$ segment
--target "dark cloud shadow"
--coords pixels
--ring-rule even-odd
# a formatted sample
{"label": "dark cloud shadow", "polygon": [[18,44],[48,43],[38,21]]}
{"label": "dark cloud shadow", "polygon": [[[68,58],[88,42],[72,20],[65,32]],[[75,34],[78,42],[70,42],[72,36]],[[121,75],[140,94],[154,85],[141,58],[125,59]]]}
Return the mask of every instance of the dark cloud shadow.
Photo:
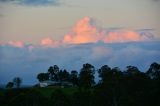
{"label": "dark cloud shadow", "polygon": [[21,5],[30,6],[56,6],[60,5],[60,1],[58,0],[0,0],[0,2],[5,3],[10,3],[8,2]]}

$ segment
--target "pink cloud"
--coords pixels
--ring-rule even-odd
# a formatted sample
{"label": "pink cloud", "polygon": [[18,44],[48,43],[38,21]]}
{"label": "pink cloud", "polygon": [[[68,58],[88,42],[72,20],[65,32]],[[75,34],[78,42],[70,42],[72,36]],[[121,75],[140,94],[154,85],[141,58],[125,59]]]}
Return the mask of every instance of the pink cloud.
{"label": "pink cloud", "polygon": [[59,45],[59,41],[53,40],[54,39],[47,37],[49,38],[46,38],[42,39],[40,45],[48,47],[55,47]]}
{"label": "pink cloud", "polygon": [[98,29],[97,29],[95,25],[92,24],[92,19],[88,17],[84,17],[84,18],[77,22],[75,26],[73,27],[72,31],[64,36],[63,42],[66,43],[83,43],[96,42],[101,39],[101,36]]}
{"label": "pink cloud", "polygon": [[145,36],[142,36],[137,32],[129,30],[122,30],[120,31],[114,31],[110,32],[106,35],[104,37],[102,40],[103,41],[106,43],[112,43],[119,42],[123,42],[138,41],[142,41],[149,40],[149,38]]}
{"label": "pink cloud", "polygon": [[[69,44],[73,44],[90,43],[95,43],[99,41],[101,41],[105,43],[121,43],[125,42],[140,41],[146,41],[153,40],[153,37],[149,36],[152,35],[152,34],[148,32],[141,34],[139,32],[132,30],[123,29],[119,30],[115,30],[103,29],[97,26],[96,26],[95,22],[96,21],[91,18],[87,17],[84,17],[76,23],[73,27],[70,32],[65,35],[64,36],[62,40],[55,40],[51,38],[46,38],[42,39],[39,45],[41,46],[48,47],[57,47],[61,45]],[[24,47],[24,46],[23,42],[19,41],[14,41],[16,42],[11,41],[6,44],[16,47]],[[29,47],[29,49],[31,52],[35,45],[31,45],[33,46]],[[0,45],[4,45],[2,44],[0,44]]]}
{"label": "pink cloud", "polygon": [[149,37],[144,35],[142,37],[138,32],[130,30],[125,30],[123,29],[119,31],[108,31],[107,29],[103,29],[99,28],[95,25],[93,23],[94,20],[88,17],[84,17],[84,18],[78,21],[73,28],[70,33],[66,34],[64,37],[63,42],[66,43],[72,43],[76,44],[83,43],[94,43],[98,41],[103,41],[105,43],[111,43],[122,42],[139,41],[144,41],[152,39],[150,38]]}
{"label": "pink cloud", "polygon": [[21,41],[9,41],[7,44],[12,46],[21,48],[24,47],[24,43]]}

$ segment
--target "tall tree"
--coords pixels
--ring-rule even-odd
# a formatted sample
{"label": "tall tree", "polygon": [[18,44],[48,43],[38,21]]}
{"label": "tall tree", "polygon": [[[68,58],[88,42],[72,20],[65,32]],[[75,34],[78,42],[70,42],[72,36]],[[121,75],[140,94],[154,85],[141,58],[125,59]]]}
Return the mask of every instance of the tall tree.
{"label": "tall tree", "polygon": [[151,64],[150,67],[146,73],[151,79],[160,79],[160,64],[159,64],[155,62]]}
{"label": "tall tree", "polygon": [[108,78],[109,73],[111,73],[111,68],[107,65],[102,66],[98,71],[100,79],[101,78],[100,82],[102,83],[106,81]]}
{"label": "tall tree", "polygon": [[80,72],[79,77],[79,84],[81,87],[88,88],[90,87],[95,83],[94,78],[95,69],[94,66],[88,63],[84,64],[83,65],[83,66]]}
{"label": "tall tree", "polygon": [[15,77],[13,80],[14,85],[18,88],[19,88],[22,82],[22,79],[19,77]]}
{"label": "tall tree", "polygon": [[[106,105],[119,106],[119,103],[120,105],[122,101],[125,93],[124,93],[122,89],[126,89],[125,88],[125,87],[123,88],[122,82],[123,76],[123,75],[120,69],[117,67],[111,69],[108,65],[105,65],[101,67],[98,72],[99,72],[99,77],[101,78],[100,85],[99,89],[97,89],[99,93],[98,94],[98,95],[102,93],[103,93],[104,97],[103,98],[104,101],[103,101]],[[106,102],[105,100],[106,98]]]}
{"label": "tall tree", "polygon": [[[148,99],[147,96],[148,98],[147,92],[148,94],[151,88],[150,87],[150,80],[148,76],[143,72],[142,72],[135,66],[127,66],[127,68],[126,72],[123,72],[124,77],[125,81],[124,79],[123,82],[125,85],[125,87],[123,87],[128,89],[126,90],[128,98],[127,97],[128,101],[129,104],[128,105],[140,106],[144,106],[148,105],[145,103],[149,102],[146,100]],[[145,100],[147,102],[144,102]],[[142,100],[143,102],[141,102]]]}
{"label": "tall tree", "polygon": [[78,85],[78,72],[76,70],[72,70],[70,76],[70,81],[71,81],[73,85]]}
{"label": "tall tree", "polygon": [[69,74],[70,76],[69,72],[66,71],[68,70],[64,69],[63,74],[63,81],[69,81]]}
{"label": "tall tree", "polygon": [[50,76],[50,80],[53,80],[58,81],[58,77],[59,67],[56,65],[52,66],[50,66],[48,70],[48,72]]}
{"label": "tall tree", "polygon": [[151,81],[151,84],[150,84],[152,88],[149,88],[152,90],[150,90],[146,93],[152,92],[149,94],[152,94],[152,96],[150,96],[150,100],[149,100],[151,104],[149,105],[160,106],[160,100],[159,102],[160,94],[160,64],[156,62],[153,62],[150,66],[147,72],[146,71],[146,75],[150,77]]}

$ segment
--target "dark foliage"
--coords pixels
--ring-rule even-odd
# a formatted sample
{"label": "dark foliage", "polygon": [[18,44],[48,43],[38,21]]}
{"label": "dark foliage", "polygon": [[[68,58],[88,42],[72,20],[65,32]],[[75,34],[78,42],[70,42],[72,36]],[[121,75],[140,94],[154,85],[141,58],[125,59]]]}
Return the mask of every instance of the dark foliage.
{"label": "dark foliage", "polygon": [[5,93],[3,104],[6,104],[8,106],[49,106],[50,104],[51,103],[49,99],[44,97],[41,93],[35,90],[26,89],[22,89],[23,88],[19,89],[15,89],[7,90]]}
{"label": "dark foliage", "polygon": [[62,90],[58,89],[54,92],[53,92],[51,96],[52,106],[71,106],[71,102],[68,95],[65,94]]}
{"label": "dark foliage", "polygon": [[[133,66],[127,66],[125,71],[121,71],[118,67],[112,68],[111,68],[107,65],[102,66],[100,69],[98,69],[99,76],[101,79],[98,84],[94,85],[94,74],[95,70],[93,65],[86,63],[88,64],[84,64],[80,72],[79,77],[77,71],[72,71],[70,75],[66,70],[61,71],[63,70],[58,71],[58,77],[61,81],[65,80],[73,82],[74,85],[79,84],[80,86],[78,87],[76,92],[69,94],[68,94],[62,90],[64,88],[60,88],[54,91],[51,95],[51,97],[46,97],[39,92],[39,91],[31,89],[21,89],[23,88],[12,89],[0,90],[0,100],[1,106],[160,106],[160,74],[159,76],[160,68],[160,64],[156,63],[152,63],[146,73],[140,71],[137,67]],[[53,76],[56,73],[54,72]],[[59,70],[59,68],[56,69]]]}
{"label": "dark foliage", "polygon": [[70,78],[70,82],[72,82],[74,86],[78,86],[78,72],[74,70],[72,72],[71,70]]}
{"label": "dark foliage", "polygon": [[41,82],[42,81],[49,80],[49,74],[47,73],[40,73],[37,75],[37,79]]}
{"label": "dark foliage", "polygon": [[19,88],[22,82],[22,79],[19,77],[15,77],[13,80],[14,85],[18,88]]}
{"label": "dark foliage", "polygon": [[14,85],[14,83],[12,82],[8,82],[6,86],[6,88],[12,88]]}
{"label": "dark foliage", "polygon": [[95,83],[94,78],[95,69],[93,65],[86,63],[87,64],[83,64],[83,66],[80,72],[79,77],[79,83],[80,87],[87,88],[91,87],[94,83]]}

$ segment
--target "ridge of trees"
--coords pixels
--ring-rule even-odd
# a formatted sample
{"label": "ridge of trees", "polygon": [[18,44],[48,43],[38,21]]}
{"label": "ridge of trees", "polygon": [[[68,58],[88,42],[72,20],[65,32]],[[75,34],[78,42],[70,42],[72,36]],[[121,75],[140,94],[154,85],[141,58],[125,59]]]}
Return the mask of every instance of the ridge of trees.
{"label": "ridge of trees", "polygon": [[127,66],[125,71],[122,71],[120,68],[116,67],[112,68],[107,65],[104,65],[100,68],[96,70],[93,65],[89,64],[90,63],[83,64],[82,69],[81,67],[79,74],[77,70],[73,70],[69,73],[65,68],[64,70],[60,69],[57,65],[54,65],[49,67],[47,72],[45,73],[39,73],[37,76],[37,78],[40,82],[48,80],[55,81],[64,82],[62,81],[67,81],[72,83],[73,85],[86,88],[93,87],[91,86],[95,85],[95,77],[94,75],[97,70],[98,73],[100,78],[101,78],[98,83],[98,84],[103,83],[107,83],[105,82],[111,79],[118,80],[125,78],[139,77],[151,79],[157,80],[155,79],[160,79],[160,64],[159,64],[155,62],[153,63],[152,63],[147,71],[145,72],[140,71],[137,67],[133,66]]}

